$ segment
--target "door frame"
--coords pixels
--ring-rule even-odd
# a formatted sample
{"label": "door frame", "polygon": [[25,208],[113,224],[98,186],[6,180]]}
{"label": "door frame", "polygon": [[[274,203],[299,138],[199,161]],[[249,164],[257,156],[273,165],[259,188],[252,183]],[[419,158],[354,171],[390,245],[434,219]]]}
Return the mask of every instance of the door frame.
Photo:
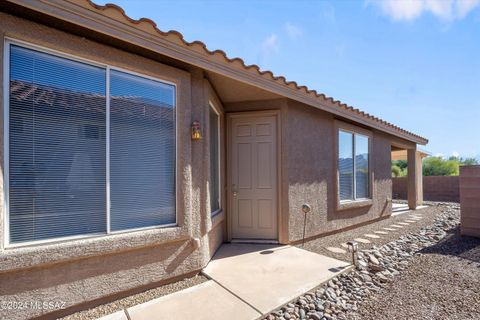
{"label": "door frame", "polygon": [[[277,173],[277,184],[276,189],[277,197],[277,212],[276,216],[277,220],[277,235],[275,242],[280,242],[283,222],[282,215],[282,203],[281,199],[282,183],[282,164],[281,160],[282,150],[282,138],[281,110],[264,110],[262,111],[228,112],[226,114],[226,126],[227,136],[225,142],[226,158],[226,162],[225,166],[226,170],[226,202],[228,210],[226,215],[227,229],[227,241],[232,242],[232,204],[232,180],[231,161],[232,124],[232,120],[236,118],[245,118],[267,116],[274,116],[276,121],[276,151]],[[271,240],[248,240],[247,238],[246,242],[273,242]]]}

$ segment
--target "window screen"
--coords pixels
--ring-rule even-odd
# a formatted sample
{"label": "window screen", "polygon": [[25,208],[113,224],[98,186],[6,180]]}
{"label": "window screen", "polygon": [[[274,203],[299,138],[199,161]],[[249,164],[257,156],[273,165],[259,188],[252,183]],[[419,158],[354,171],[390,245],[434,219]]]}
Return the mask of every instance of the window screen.
{"label": "window screen", "polygon": [[210,205],[211,213],[217,212],[220,208],[219,176],[219,120],[220,122],[219,116],[214,109],[210,106],[209,115],[210,137],[210,177],[209,181],[210,201]]}
{"label": "window screen", "polygon": [[105,124],[106,114],[105,80],[106,74],[104,69],[65,59],[17,46],[10,45],[9,136],[9,233],[12,243],[104,232],[106,231],[106,194],[105,190],[106,154]]}
{"label": "window screen", "polygon": [[176,222],[175,209],[175,86],[117,71],[111,71],[110,78],[110,212],[111,229],[112,231],[174,223]]}
{"label": "window screen", "polygon": [[338,169],[339,173],[339,195],[340,201],[361,199],[370,197],[369,184],[369,137],[360,134],[347,132],[340,130],[339,133]]}
{"label": "window screen", "polygon": [[338,160],[339,180],[339,190],[340,200],[353,200],[354,173],[353,150],[353,135],[354,134],[342,131],[339,131],[339,156]]}
{"label": "window screen", "polygon": [[369,137],[357,134],[355,136],[355,169],[356,191],[356,198],[369,198],[369,165],[368,161],[369,155]]}
{"label": "window screen", "polygon": [[[99,67],[8,43],[9,63],[8,149],[8,194],[9,244],[85,235],[137,228],[172,224],[176,222],[175,193],[176,139],[175,130],[175,86],[103,67]],[[107,89],[107,77],[110,81]]]}

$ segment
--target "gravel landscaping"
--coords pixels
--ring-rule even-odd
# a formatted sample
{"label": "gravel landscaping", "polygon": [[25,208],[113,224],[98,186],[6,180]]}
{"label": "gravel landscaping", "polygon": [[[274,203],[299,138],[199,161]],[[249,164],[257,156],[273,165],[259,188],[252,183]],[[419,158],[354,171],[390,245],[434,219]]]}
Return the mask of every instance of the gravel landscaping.
{"label": "gravel landscaping", "polygon": [[[360,227],[346,231],[333,234],[329,236],[319,238],[305,243],[305,246],[299,245],[297,247],[338,259],[351,262],[351,254],[347,253],[337,253],[327,250],[328,247],[337,247],[346,250],[341,244],[354,239],[359,238],[367,239],[371,243],[358,243],[360,249],[367,249],[375,245],[379,246],[394,240],[398,239],[401,235],[417,231],[424,227],[431,225],[438,213],[442,211],[445,206],[459,206],[455,204],[441,203],[428,203],[429,207],[412,211],[394,216]],[[422,219],[409,225],[405,225],[400,228],[390,228],[391,225],[411,219],[415,215],[423,217]],[[376,234],[380,238],[369,238],[365,236],[367,234]],[[378,234],[374,232],[381,230],[387,232],[387,234]],[[384,230],[384,227],[396,230]]]}
{"label": "gravel landscaping", "polygon": [[[270,320],[299,319],[314,319],[318,320],[345,319],[480,319],[480,239],[458,236],[459,208],[457,204],[440,204],[422,210],[423,224],[430,219],[430,224],[419,228],[417,223],[413,224],[417,230],[406,233],[407,228],[401,228],[402,235],[397,235],[397,239],[385,242],[388,237],[381,237],[381,244],[372,242],[371,247],[360,250],[358,269],[330,280],[327,284],[300,297],[287,305],[265,317]],[[323,239],[317,239],[306,248],[320,250],[319,242]],[[379,228],[379,222],[362,228]],[[351,236],[360,230],[353,230],[343,235]],[[335,236],[335,243],[345,240]],[[403,220],[408,219],[406,215],[401,215]],[[388,225],[394,223],[389,219]]]}
{"label": "gravel landscaping", "polygon": [[152,289],[105,304],[97,306],[97,307],[69,315],[60,319],[67,320],[85,320],[96,319],[127,308],[143,303],[162,296],[188,288],[204,282],[208,280],[207,278],[201,275],[196,275],[196,276]]}
{"label": "gravel landscaping", "polygon": [[[322,320],[347,319],[362,320],[385,319],[480,319],[480,239],[459,236],[459,204],[431,203],[428,208],[412,211],[354,229],[310,241],[298,247],[346,261],[351,261],[351,256],[341,244],[356,238],[368,239],[368,243],[359,243],[358,264],[356,269],[332,279],[322,286],[301,296],[263,318],[270,320],[309,319]],[[84,311],[62,318],[67,320],[94,319],[206,281],[205,277],[200,275],[153,289]],[[332,247],[345,250],[332,250]]]}

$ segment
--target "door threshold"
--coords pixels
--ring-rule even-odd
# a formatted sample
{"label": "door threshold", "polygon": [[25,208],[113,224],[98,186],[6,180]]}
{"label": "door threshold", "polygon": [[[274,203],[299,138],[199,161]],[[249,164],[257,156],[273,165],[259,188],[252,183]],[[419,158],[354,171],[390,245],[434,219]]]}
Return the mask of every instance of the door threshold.
{"label": "door threshold", "polygon": [[230,242],[233,244],[279,244],[278,240],[274,240],[256,239],[232,239]]}

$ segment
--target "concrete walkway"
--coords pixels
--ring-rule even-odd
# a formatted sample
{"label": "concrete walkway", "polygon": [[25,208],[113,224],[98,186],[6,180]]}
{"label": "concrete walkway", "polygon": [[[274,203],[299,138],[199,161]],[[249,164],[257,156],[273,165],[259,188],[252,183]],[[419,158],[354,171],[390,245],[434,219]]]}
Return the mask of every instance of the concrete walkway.
{"label": "concrete walkway", "polygon": [[247,320],[256,319],[285,304],[302,294],[318,286],[339,274],[352,268],[348,263],[291,246],[282,246],[243,244],[223,244],[203,272],[210,280],[196,286],[161,297],[102,318],[100,320],[110,320],[203,319],[215,320],[220,319]]}
{"label": "concrete walkway", "polygon": [[298,296],[314,288],[348,268],[348,263],[291,246],[276,246],[241,244],[228,244],[221,247],[204,270],[204,274],[247,303],[260,313],[265,314],[286,303]]}
{"label": "concrete walkway", "polygon": [[[402,203],[392,203],[392,216],[394,216],[412,211],[411,209],[410,211],[408,204]],[[426,208],[429,206],[422,205],[420,206],[419,206],[414,210],[424,209],[422,208]]]}
{"label": "concrete walkway", "polygon": [[245,303],[224,289],[215,282],[210,280],[201,284],[133,307],[127,310],[131,320],[175,319],[196,319],[201,320],[220,319],[247,320],[259,318],[260,314]]}

